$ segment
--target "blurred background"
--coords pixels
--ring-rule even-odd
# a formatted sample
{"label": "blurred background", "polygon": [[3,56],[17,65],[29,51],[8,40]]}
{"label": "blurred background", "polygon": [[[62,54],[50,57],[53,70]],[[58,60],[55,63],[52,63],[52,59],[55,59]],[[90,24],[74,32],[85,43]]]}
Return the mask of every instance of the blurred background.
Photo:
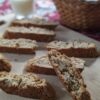
{"label": "blurred background", "polygon": [[[59,20],[59,14],[58,14],[55,6],[54,5],[53,1],[51,0],[34,0],[35,4],[34,15],[37,16],[42,16],[48,18],[52,20],[57,21]],[[9,0],[0,0],[0,15],[3,15],[13,13],[11,7]]]}
{"label": "blurred background", "polygon": [[[34,13],[35,16],[39,16],[44,17],[50,20],[57,21],[61,20],[60,19],[60,17],[53,2],[53,0],[34,0],[35,4]],[[9,0],[0,0],[0,16],[2,16],[13,13]],[[100,33],[94,33],[80,32],[83,34],[95,39],[99,41],[100,41]]]}

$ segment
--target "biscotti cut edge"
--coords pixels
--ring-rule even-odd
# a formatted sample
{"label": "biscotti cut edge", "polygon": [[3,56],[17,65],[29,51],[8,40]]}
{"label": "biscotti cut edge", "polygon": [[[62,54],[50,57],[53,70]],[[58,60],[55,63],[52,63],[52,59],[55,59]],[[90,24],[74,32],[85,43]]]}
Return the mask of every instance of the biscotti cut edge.
{"label": "biscotti cut edge", "polygon": [[85,84],[81,74],[80,74],[79,70],[78,70],[74,67],[72,65],[68,57],[64,55],[63,55],[55,50],[53,50],[49,52],[48,55],[48,56],[53,67],[55,71],[61,82],[72,97],[73,99],[74,100],[91,100],[91,97],[89,92],[87,91],[86,84]]}

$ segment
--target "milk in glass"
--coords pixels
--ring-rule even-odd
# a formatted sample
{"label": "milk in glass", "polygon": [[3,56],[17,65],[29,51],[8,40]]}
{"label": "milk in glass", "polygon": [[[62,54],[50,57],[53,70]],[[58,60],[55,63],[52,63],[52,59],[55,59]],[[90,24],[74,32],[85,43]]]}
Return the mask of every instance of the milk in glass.
{"label": "milk in glass", "polygon": [[15,13],[17,18],[25,18],[26,17],[27,18],[31,16],[32,16],[33,10],[33,0],[10,0],[11,5],[13,10],[14,10]]}

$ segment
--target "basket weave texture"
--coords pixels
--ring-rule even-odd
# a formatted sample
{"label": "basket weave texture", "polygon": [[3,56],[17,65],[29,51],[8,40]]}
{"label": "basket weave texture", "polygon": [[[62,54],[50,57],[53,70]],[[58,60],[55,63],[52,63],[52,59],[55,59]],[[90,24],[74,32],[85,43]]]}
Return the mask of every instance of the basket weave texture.
{"label": "basket weave texture", "polygon": [[100,2],[87,2],[79,0],[54,0],[54,2],[57,8],[59,13],[60,13],[61,21],[62,24],[71,28],[79,30],[84,30],[97,31],[99,30],[100,32]]}

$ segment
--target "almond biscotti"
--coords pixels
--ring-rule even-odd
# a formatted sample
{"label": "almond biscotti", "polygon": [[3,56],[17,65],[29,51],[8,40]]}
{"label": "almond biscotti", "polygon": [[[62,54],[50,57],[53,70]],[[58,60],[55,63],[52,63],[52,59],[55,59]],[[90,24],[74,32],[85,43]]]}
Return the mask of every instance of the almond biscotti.
{"label": "almond biscotti", "polygon": [[48,21],[44,19],[36,18],[32,18],[34,19],[26,19],[16,20],[12,21],[11,26],[19,26],[32,27],[38,27],[50,29],[55,29],[57,27],[57,23],[50,21]]}
{"label": "almond biscotti", "polygon": [[50,62],[54,69],[57,75],[62,83],[66,89],[66,91],[68,91],[71,96],[72,96],[73,100],[91,100],[90,94],[89,93],[86,87],[86,84],[85,84],[81,74],[80,74],[79,70],[77,70],[67,56],[63,55],[57,51],[53,50],[51,51],[49,51],[48,55]]}
{"label": "almond biscotti", "polygon": [[42,56],[44,57],[36,58],[36,57],[28,60],[26,65],[25,68],[25,72],[32,72],[40,74],[52,75],[56,75],[55,71],[54,70],[49,61],[48,56]]}
{"label": "almond biscotti", "polygon": [[39,77],[35,75],[30,73],[21,75],[18,75],[14,73],[0,72],[0,88],[4,91],[9,94],[18,95],[24,97],[37,99],[48,100],[52,100],[54,99],[56,95],[55,96],[55,92],[51,85],[44,79],[40,79]]}
{"label": "almond biscotti", "polygon": [[50,42],[47,46],[46,48],[49,50],[54,49],[64,54],[65,54],[70,57],[85,57],[83,58],[88,57],[97,57],[98,55],[96,48],[96,45],[94,43],[90,43],[82,41],[71,41],[67,42],[59,41],[52,41],[54,42]]}
{"label": "almond biscotti", "polygon": [[[40,74],[52,75],[56,75],[56,74],[51,64],[50,63],[49,58],[48,60],[48,56],[42,56],[44,57],[36,58],[36,57],[31,59],[27,61],[27,63],[25,67],[25,72],[32,72]],[[85,62],[84,60],[77,58],[72,57],[70,58],[69,58],[74,66],[81,72],[83,71]]]}
{"label": "almond biscotti", "polygon": [[9,60],[2,55],[0,53],[0,72],[3,71],[7,71],[7,72],[11,71],[11,68],[12,66]]}
{"label": "almond biscotti", "polygon": [[38,46],[37,47],[37,42],[33,40],[25,39],[19,38],[21,39],[6,39],[0,38],[0,52],[4,52],[13,53],[18,53],[31,54],[33,53],[34,54],[36,49]]}
{"label": "almond biscotti", "polygon": [[55,36],[55,32],[51,30],[41,28],[35,27],[28,27],[30,28],[25,27],[21,26],[23,27],[18,26],[14,27],[15,26],[12,26],[7,28],[5,33],[3,37],[6,38],[10,39],[17,38],[24,38],[34,40],[41,42],[48,42],[54,40]]}

